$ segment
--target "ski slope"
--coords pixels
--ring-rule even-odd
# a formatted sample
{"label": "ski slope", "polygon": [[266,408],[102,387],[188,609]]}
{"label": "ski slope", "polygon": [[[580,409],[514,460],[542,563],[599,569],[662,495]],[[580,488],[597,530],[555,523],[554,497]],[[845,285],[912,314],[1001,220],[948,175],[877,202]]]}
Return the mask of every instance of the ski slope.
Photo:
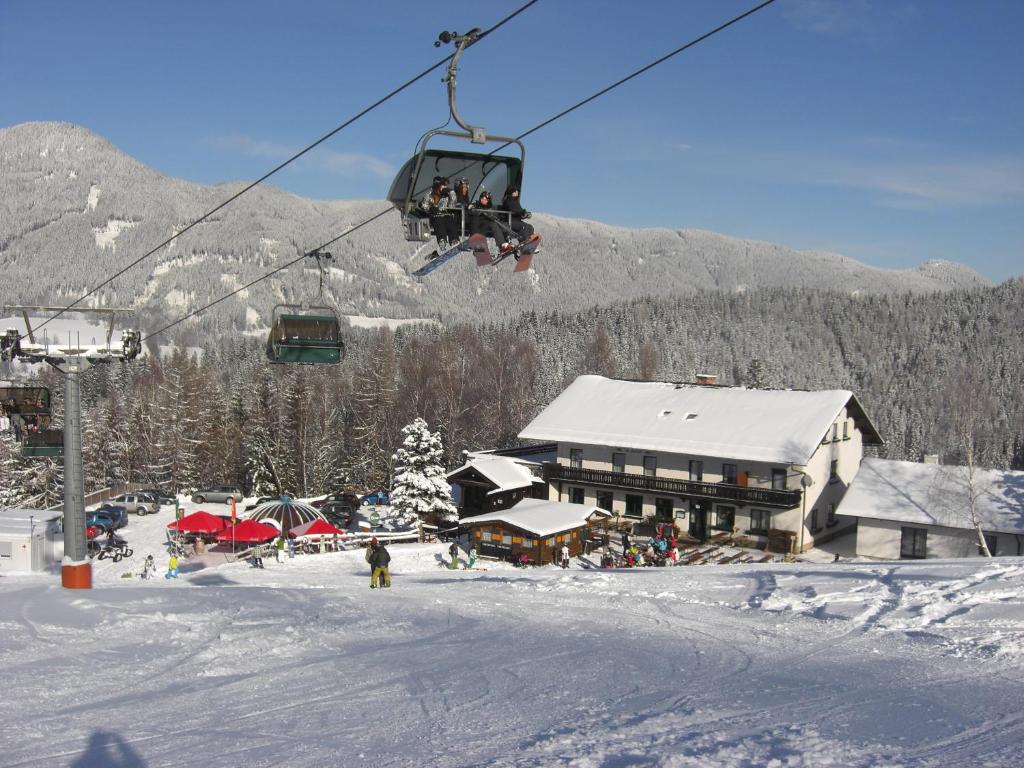
{"label": "ski slope", "polygon": [[436,766],[1017,766],[1024,741],[1024,712],[1019,705],[1024,672],[1024,563],[1021,559],[655,568],[613,571],[543,568],[524,571],[483,561],[487,571],[450,571],[439,567],[446,544],[393,545],[393,589],[368,590],[368,569],[360,551],[304,556],[259,571],[236,562],[186,571],[178,581],[142,582],[137,576],[147,551],[156,552],[169,512],[132,521],[124,533],[136,550],[132,561],[98,563],[93,591],[65,591],[53,575],[8,575],[0,578],[1,760],[5,766]]}

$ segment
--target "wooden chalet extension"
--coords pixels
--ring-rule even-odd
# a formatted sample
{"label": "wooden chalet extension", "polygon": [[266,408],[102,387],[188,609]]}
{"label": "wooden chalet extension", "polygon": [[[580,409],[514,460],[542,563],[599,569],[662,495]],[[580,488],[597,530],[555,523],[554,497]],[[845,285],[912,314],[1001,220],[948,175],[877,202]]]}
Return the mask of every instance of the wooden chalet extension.
{"label": "wooden chalet extension", "polygon": [[465,518],[460,523],[460,527],[470,534],[471,540],[481,556],[514,561],[524,553],[531,563],[537,565],[557,562],[562,545],[568,545],[571,558],[583,553],[583,532],[593,523],[610,518],[611,514],[596,507],[539,499],[524,499],[512,508]]}

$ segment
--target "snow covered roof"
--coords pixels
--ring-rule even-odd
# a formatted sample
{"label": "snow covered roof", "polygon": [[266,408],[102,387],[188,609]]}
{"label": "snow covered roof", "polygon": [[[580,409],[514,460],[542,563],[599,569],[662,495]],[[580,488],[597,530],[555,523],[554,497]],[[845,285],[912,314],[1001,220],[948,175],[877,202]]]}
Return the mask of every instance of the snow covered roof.
{"label": "snow covered roof", "polygon": [[511,508],[462,519],[460,525],[473,525],[486,522],[503,522],[539,536],[546,536],[583,526],[591,516],[611,517],[610,513],[597,507],[540,499],[524,499]]}
{"label": "snow covered roof", "polygon": [[468,469],[474,470],[482,475],[497,487],[488,493],[499,493],[529,487],[535,482],[544,482],[538,478],[535,478],[529,468],[530,463],[508,457],[489,455],[477,455],[469,460],[466,464],[447,474],[446,478],[450,481],[460,474]]}
{"label": "snow covered roof", "polygon": [[40,526],[62,517],[63,510],[45,510],[14,508],[0,508],[0,533],[29,533],[33,526]]}
{"label": "snow covered roof", "polygon": [[843,408],[848,407],[867,444],[881,444],[881,439],[853,394],[845,390],[806,391],[749,389],[745,388],[615,380],[587,374],[576,379],[519,434],[519,438],[567,442],[776,463],[805,464]]}
{"label": "snow covered roof", "polygon": [[[968,519],[968,498],[965,467],[869,458],[865,458],[837,510],[841,515],[967,529],[972,527]],[[1024,472],[978,469],[976,473],[977,507],[984,531],[1024,534]]]}

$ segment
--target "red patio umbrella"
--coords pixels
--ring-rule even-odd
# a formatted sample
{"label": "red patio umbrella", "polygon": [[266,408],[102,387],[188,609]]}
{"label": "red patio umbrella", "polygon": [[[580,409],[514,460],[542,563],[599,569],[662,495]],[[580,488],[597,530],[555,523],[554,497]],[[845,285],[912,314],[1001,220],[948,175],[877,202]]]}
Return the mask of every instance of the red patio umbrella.
{"label": "red patio umbrella", "polygon": [[181,532],[207,534],[220,532],[226,528],[227,524],[224,519],[205,511],[199,510],[167,525],[168,529]]}
{"label": "red patio umbrella", "polygon": [[319,535],[345,535],[346,532],[337,528],[326,521],[321,519],[317,519],[292,528],[288,532],[289,537],[296,538],[304,536]]}
{"label": "red patio umbrella", "polygon": [[275,527],[252,520],[246,519],[222,531],[216,535],[216,540],[220,542],[233,541],[239,543],[262,543],[277,537],[281,534]]}

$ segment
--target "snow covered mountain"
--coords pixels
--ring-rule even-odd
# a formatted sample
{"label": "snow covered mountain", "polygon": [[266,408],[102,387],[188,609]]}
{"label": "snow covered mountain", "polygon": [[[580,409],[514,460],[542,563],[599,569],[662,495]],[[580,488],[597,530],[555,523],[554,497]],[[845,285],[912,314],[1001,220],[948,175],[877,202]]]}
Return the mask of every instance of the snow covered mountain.
{"label": "snow covered mountain", "polygon": [[[853,292],[932,291],[989,284],[982,276],[960,264],[930,261],[915,270],[881,270],[834,253],[803,251],[696,230],[631,229],[537,214],[534,222],[545,235],[545,250],[530,274],[513,276],[510,270],[481,270],[462,258],[419,285],[409,274],[422,264],[423,251],[402,239],[397,214],[391,212],[329,247],[335,258],[324,293],[343,315],[491,320],[525,311],[575,310],[642,296],[676,295],[699,289],[743,290],[776,285]],[[239,182],[205,186],[166,177],[142,165],[90,131],[71,124],[37,122],[0,129],[0,263],[5,275],[3,302],[57,303],[77,296],[167,239],[245,186]],[[256,188],[123,275],[102,293],[103,303],[137,307],[150,323],[176,318],[258,278],[389,207],[383,200],[316,201],[266,186]],[[217,306],[204,321],[217,328],[258,329],[265,327],[273,304],[316,295],[318,280],[310,265],[293,267]]]}

